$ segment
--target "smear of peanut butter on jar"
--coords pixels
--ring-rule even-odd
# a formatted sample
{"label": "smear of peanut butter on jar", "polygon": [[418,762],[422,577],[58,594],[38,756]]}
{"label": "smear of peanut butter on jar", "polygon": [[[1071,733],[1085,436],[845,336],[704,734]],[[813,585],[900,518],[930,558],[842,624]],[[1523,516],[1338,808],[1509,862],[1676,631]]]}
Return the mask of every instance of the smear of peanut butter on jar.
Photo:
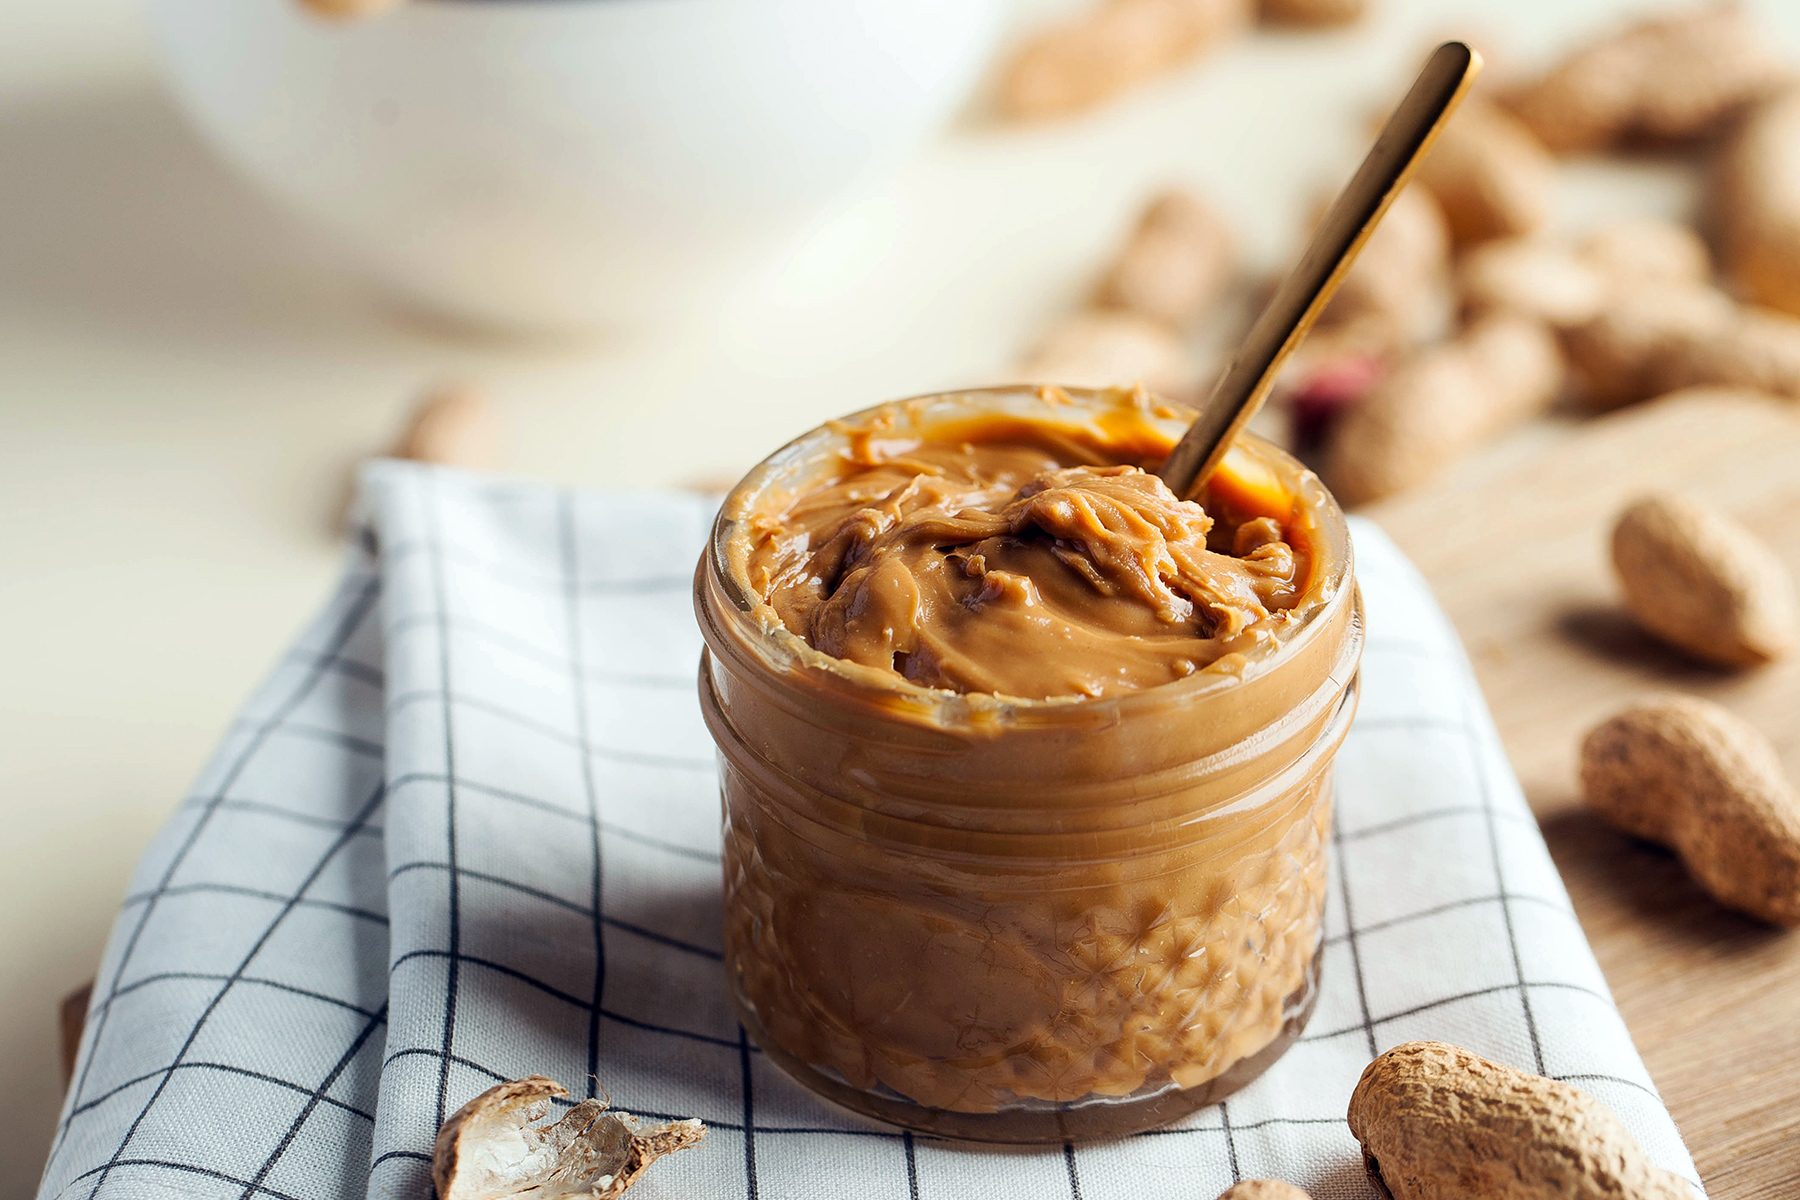
{"label": "smear of peanut butter on jar", "polygon": [[872,426],[844,429],[849,447],[831,469],[775,512],[758,512],[751,524],[750,580],[788,629],[825,654],[935,688],[1033,698],[1111,695],[1161,684],[1210,668],[1231,669],[1290,620],[1306,593],[1311,555],[1277,518],[1239,514],[1221,523],[1198,502],[1178,499],[1158,477],[1131,459],[1153,461],[1167,446],[1075,432],[1064,423],[997,416],[960,421],[937,432]]}

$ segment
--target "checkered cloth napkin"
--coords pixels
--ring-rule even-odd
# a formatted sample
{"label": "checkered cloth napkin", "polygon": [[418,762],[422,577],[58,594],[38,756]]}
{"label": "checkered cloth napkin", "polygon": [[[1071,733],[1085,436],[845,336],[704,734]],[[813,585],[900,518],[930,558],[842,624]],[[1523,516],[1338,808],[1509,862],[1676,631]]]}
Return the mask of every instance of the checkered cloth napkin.
{"label": "checkered cloth napkin", "polygon": [[1137,1200],[1146,1195],[1210,1196],[1238,1177],[1284,1176],[1325,1200],[1374,1197],[1343,1115],[1356,1078],[1372,1055],[1402,1040],[1436,1037],[1580,1086],[1611,1104],[1656,1160],[1692,1180],[1695,1170],[1631,1043],[1508,766],[1456,638],[1413,570],[1374,526],[1354,531],[1369,623],[1361,713],[1340,757],[1322,999],[1302,1040],[1253,1086],[1170,1127],[1111,1142],[1047,1150],[982,1148],[903,1133],[833,1108],[784,1078],[746,1038],[731,1012],[720,954],[719,815],[711,747],[698,712],[690,579],[713,506],[681,493],[587,495],[382,462],[363,481],[372,530],[326,609],[256,694],[139,865],[101,965],[78,1065],[39,1195],[46,1198],[202,1196],[313,1200],[428,1196],[431,1137],[445,1114],[496,1081],[541,1072],[642,1116],[698,1116],[711,1128],[704,1147],[659,1164],[639,1187],[641,1197]]}

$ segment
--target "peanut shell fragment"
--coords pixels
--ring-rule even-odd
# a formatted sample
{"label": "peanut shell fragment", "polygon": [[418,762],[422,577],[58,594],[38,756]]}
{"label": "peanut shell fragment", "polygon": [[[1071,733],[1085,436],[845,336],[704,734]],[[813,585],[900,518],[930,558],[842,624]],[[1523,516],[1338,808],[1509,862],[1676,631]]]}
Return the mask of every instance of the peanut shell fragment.
{"label": "peanut shell fragment", "polygon": [[1628,611],[1643,628],[1661,640],[1702,661],[1718,666],[1743,667],[1764,663],[1790,652],[1800,640],[1800,609],[1792,579],[1769,547],[1724,513],[1690,498],[1656,493],[1637,500],[1619,515],[1611,535],[1611,556]]}
{"label": "peanut shell fragment", "polygon": [[1255,1179],[1238,1182],[1219,1195],[1215,1200],[1311,1200],[1309,1193],[1295,1185],[1285,1181],[1265,1179]]}
{"label": "peanut shell fragment", "polygon": [[617,1200],[657,1158],[697,1145],[706,1131],[698,1121],[686,1120],[642,1127],[630,1114],[608,1112],[606,1102],[590,1098],[576,1103],[556,1123],[539,1124],[549,1113],[553,1099],[569,1095],[561,1084],[540,1075],[499,1084],[476,1096],[445,1121],[433,1148],[433,1180],[440,1200]]}
{"label": "peanut shell fragment", "polygon": [[1699,884],[1722,903],[1775,925],[1800,926],[1800,796],[1784,775],[1776,751],[1758,731],[1719,705],[1693,697],[1666,694],[1635,703],[1589,731],[1581,747],[1580,778],[1584,799],[1598,814],[1628,833],[1673,848]]}
{"label": "peanut shell fragment", "polygon": [[1573,1086],[1513,1069],[1443,1042],[1407,1042],[1379,1056],[1365,1069],[1347,1109],[1350,1130],[1363,1146],[1366,1162],[1396,1200],[1686,1200],[1692,1195],[1681,1178],[1650,1164],[1633,1138],[1610,1110]]}

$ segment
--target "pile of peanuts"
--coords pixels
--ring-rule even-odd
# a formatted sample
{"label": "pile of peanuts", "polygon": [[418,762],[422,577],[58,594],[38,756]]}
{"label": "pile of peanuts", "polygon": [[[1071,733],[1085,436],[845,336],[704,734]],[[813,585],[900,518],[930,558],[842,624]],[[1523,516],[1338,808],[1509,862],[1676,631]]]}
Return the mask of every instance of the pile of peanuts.
{"label": "pile of peanuts", "polygon": [[[1410,187],[1398,199],[1286,375],[1281,390],[1295,448],[1315,461],[1341,501],[1361,505],[1414,488],[1508,429],[1562,402],[1578,410],[1607,410],[1688,388],[1734,388],[1800,400],[1800,88],[1750,15],[1739,6],[1712,4],[1671,12],[1602,35],[1532,78],[1480,89],[1457,112]],[[1203,381],[1185,336],[1243,277],[1234,275],[1231,232],[1200,196],[1177,189],[1152,198],[1096,289],[1088,308],[1049,331],[1019,365],[1027,377],[1081,384],[1138,381],[1182,399]],[[1643,149],[1688,156],[1707,171],[1707,238],[1686,222],[1628,218],[1574,239],[1551,235],[1564,156],[1626,153]],[[1126,8],[1193,8],[1189,3],[1111,0],[1094,10],[1118,21]],[[1353,17],[1358,6],[1320,5]]]}

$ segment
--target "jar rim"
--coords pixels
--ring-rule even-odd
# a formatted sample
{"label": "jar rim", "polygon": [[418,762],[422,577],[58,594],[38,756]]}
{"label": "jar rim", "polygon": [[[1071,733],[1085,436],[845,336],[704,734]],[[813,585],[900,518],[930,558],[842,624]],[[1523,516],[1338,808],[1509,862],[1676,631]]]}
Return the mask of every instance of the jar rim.
{"label": "jar rim", "polygon": [[1290,454],[1255,433],[1239,434],[1239,443],[1297,480],[1302,506],[1316,520],[1317,560],[1327,572],[1314,583],[1319,600],[1290,617],[1274,638],[1244,654],[1241,670],[1206,669],[1154,686],[1100,696],[1067,695],[1031,697],[930,687],[821,652],[781,622],[766,599],[756,596],[745,573],[735,569],[727,551],[749,508],[747,501],[781,478],[781,473],[840,435],[837,427],[935,403],[990,403],[1010,398],[1035,398],[1044,406],[1072,401],[1078,410],[1103,411],[1102,406],[1136,405],[1173,428],[1190,420],[1194,410],[1143,391],[1014,384],[923,393],[872,405],[811,428],[770,453],[731,488],[717,512],[702,561],[702,574],[716,581],[740,627],[732,641],[776,674],[800,667],[833,682],[853,697],[939,725],[1033,723],[1058,720],[1070,713],[1129,712],[1138,707],[1211,696],[1266,673],[1299,652],[1355,590],[1344,585],[1353,577],[1353,550],[1344,513],[1318,477]]}

